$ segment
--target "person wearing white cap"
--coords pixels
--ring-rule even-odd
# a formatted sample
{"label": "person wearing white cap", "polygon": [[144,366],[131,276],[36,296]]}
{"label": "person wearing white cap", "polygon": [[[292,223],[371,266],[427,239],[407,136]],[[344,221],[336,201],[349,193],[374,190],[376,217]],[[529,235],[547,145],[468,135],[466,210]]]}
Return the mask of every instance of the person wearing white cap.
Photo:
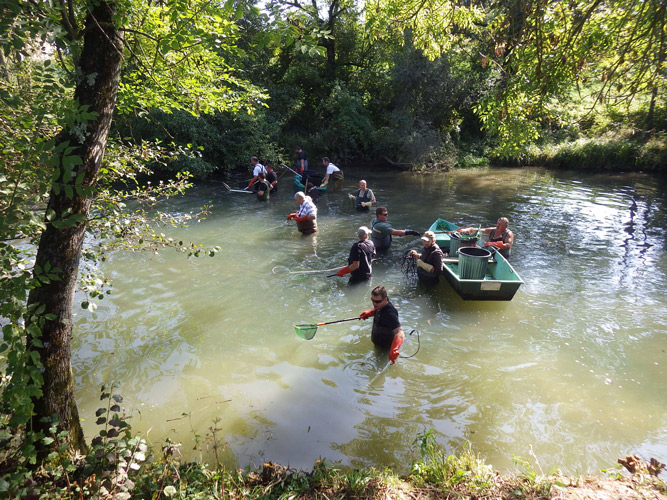
{"label": "person wearing white cap", "polygon": [[425,246],[420,254],[414,250],[410,250],[410,255],[417,260],[417,272],[420,279],[427,284],[436,284],[439,280],[438,276],[443,271],[443,260],[444,254],[436,242],[436,238],[434,232],[430,231],[426,231],[421,238]]}
{"label": "person wearing white cap", "polygon": [[374,243],[368,238],[371,232],[369,228],[365,226],[360,226],[357,232],[358,241],[352,245],[348,259],[348,265],[342,268],[337,272],[337,276],[341,277],[349,273],[351,274],[349,283],[355,283],[368,280],[372,277],[372,259],[376,256]]}

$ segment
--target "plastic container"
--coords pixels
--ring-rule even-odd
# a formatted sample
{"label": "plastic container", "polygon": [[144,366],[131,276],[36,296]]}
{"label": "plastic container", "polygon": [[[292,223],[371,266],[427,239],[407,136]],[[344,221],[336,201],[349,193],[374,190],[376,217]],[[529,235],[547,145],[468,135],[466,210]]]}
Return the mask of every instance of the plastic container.
{"label": "plastic container", "polygon": [[457,255],[457,251],[462,247],[475,246],[479,238],[474,237],[472,238],[468,236],[465,238],[461,238],[456,232],[452,232],[450,236],[450,242],[449,255],[453,256]]}
{"label": "plastic container", "polygon": [[459,261],[458,267],[459,273],[459,277],[462,279],[467,279],[480,280],[484,279],[488,265],[488,260],[491,256],[491,252],[485,249],[477,247],[463,247],[458,249]]}

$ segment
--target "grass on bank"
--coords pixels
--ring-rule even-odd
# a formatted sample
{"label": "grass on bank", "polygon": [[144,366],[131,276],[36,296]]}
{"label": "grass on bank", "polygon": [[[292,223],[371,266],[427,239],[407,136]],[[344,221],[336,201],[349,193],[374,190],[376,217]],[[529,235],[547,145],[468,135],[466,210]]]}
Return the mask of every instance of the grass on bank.
{"label": "grass on bank", "polygon": [[431,153],[423,162],[411,167],[412,172],[423,173],[460,169],[486,167],[493,165],[524,166],[539,166],[548,168],[595,172],[642,172],[663,174],[667,173],[667,131],[649,135],[629,128],[619,129],[593,137],[581,136],[571,137],[551,137],[535,144],[528,145],[520,156],[511,160],[502,160],[498,158],[492,145],[483,142],[449,145]]}
{"label": "grass on bank", "polygon": [[[361,470],[346,468],[321,460],[316,461],[311,472],[299,471],[269,462],[256,470],[229,470],[220,465],[218,458],[224,446],[216,422],[206,437],[217,463],[212,466],[195,462],[184,462],[179,458],[179,445],[168,442],[158,450],[150,448],[141,437],[133,435],[119,404],[122,400],[114,385],[102,387],[103,406],[96,412],[99,434],[91,442],[87,456],[70,457],[67,444],[54,421],[49,436],[40,437],[45,442],[56,446],[46,462],[38,467],[31,464],[36,456],[30,444],[30,436],[13,433],[6,427],[7,419],[0,426],[0,498],[63,499],[209,499],[369,499],[525,499],[614,498],[667,500],[667,486],[657,477],[664,465],[652,461],[650,466],[638,459],[632,458],[635,473],[630,477],[622,476],[618,468],[607,477],[571,478],[537,473],[526,460],[516,460],[522,472],[504,476],[495,471],[466,444],[458,454],[448,454],[435,444],[433,431],[427,431],[415,440],[420,451],[408,475],[401,476],[389,469],[368,468]],[[591,496],[580,496],[589,490]]]}

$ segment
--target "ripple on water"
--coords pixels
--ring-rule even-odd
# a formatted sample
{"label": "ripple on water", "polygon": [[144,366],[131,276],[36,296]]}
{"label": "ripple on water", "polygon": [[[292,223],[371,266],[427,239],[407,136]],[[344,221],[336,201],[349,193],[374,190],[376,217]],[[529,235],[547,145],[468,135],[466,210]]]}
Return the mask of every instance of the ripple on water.
{"label": "ripple on water", "polygon": [[[327,193],[318,206],[320,233],[303,239],[284,216],[296,209],[288,184],[269,204],[259,205],[250,199],[210,190],[214,213],[186,231],[171,229],[168,236],[222,248],[215,258],[188,259],[168,250],[160,254],[114,254],[105,262],[115,287],[96,312],[77,311],[73,358],[82,415],[89,423],[99,402],[98,385],[113,375],[120,376],[127,402],[149,401],[155,408],[138,423],[138,431],[154,428],[153,437],[188,441],[192,422],[199,432],[208,428],[213,418],[221,417],[240,467],[266,458],[307,468],[323,456],[347,464],[409,464],[409,444],[428,428],[446,449],[467,439],[494,465],[512,467],[512,455],[528,456],[532,449],[545,469],[556,464],[567,470],[588,471],[607,466],[631,444],[663,454],[665,402],[663,348],[667,320],[664,195],[649,177],[596,177],[535,169],[458,172],[426,177],[403,173],[372,173],[366,178],[396,228],[426,229],[437,216],[465,225],[492,226],[500,215],[507,215],[516,238],[511,261],[525,283],[510,303],[463,302],[445,281],[432,290],[423,290],[401,275],[400,260],[406,251],[422,246],[418,238],[396,237],[391,252],[375,264],[372,283],[351,288],[345,279],[318,274],[280,275],[271,272],[278,264],[292,271],[334,269],[344,266],[358,226],[371,224],[372,215],[344,211],[345,194]],[[387,360],[372,350],[370,322],[354,321],[320,327],[311,342],[297,338],[292,325],[350,318],[371,307],[369,291],[373,285],[385,285],[407,331],[419,330],[421,347],[416,356],[388,367],[370,384]],[[179,215],[202,204],[199,196],[185,196],[169,207]],[[160,412],[170,420],[195,407],[202,409],[180,427],[156,421]],[[409,355],[418,350],[415,336],[407,338],[401,354]],[[206,410],[202,398],[230,402]]]}

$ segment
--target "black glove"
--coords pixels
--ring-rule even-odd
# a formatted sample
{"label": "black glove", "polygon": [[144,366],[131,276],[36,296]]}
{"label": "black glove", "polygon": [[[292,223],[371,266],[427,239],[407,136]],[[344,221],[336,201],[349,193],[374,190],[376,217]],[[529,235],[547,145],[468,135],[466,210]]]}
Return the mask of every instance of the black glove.
{"label": "black glove", "polygon": [[421,236],[421,233],[418,232],[414,230],[409,229],[405,229],[405,233],[406,235],[417,236]]}

